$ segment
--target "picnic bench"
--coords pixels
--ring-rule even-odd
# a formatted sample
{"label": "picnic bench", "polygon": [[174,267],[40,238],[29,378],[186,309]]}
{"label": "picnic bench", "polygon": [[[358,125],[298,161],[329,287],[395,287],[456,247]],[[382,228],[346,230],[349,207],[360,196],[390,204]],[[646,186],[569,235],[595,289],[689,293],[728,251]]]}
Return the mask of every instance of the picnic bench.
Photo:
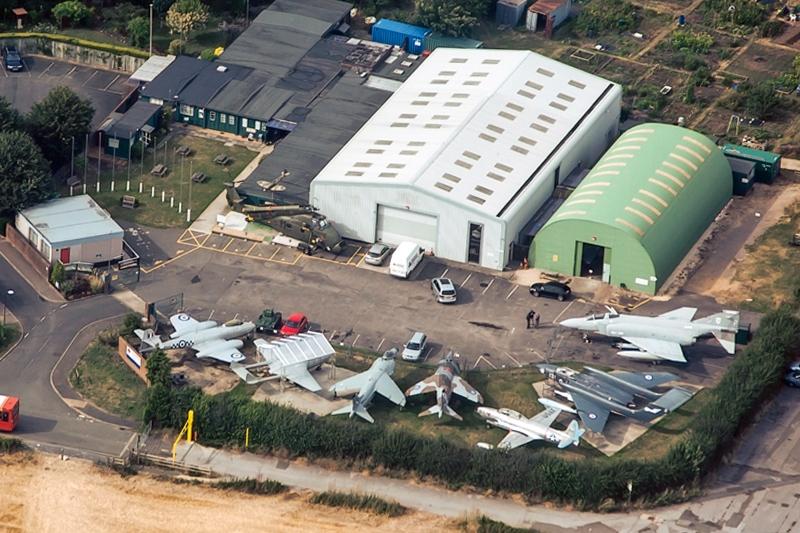
{"label": "picnic bench", "polygon": [[82,182],[81,178],[78,177],[73,175],[67,179],[66,184],[70,187],[74,187],[80,185]]}
{"label": "picnic bench", "polygon": [[191,181],[195,183],[204,183],[208,178],[204,173],[200,172],[194,172],[191,177]]}
{"label": "picnic bench", "polygon": [[137,207],[138,201],[134,196],[130,195],[123,195],[121,199],[121,204],[123,208],[133,209]]}
{"label": "picnic bench", "polygon": [[186,157],[192,155],[193,151],[190,147],[182,145],[176,148],[175,151],[176,154]]}
{"label": "picnic bench", "polygon": [[168,167],[166,165],[162,164],[158,164],[153,167],[153,168],[150,173],[155,176],[162,177],[166,175],[168,171]]}
{"label": "picnic bench", "polygon": [[222,154],[218,154],[213,160],[216,164],[224,166],[227,165],[232,162],[232,159],[227,156],[228,155]]}

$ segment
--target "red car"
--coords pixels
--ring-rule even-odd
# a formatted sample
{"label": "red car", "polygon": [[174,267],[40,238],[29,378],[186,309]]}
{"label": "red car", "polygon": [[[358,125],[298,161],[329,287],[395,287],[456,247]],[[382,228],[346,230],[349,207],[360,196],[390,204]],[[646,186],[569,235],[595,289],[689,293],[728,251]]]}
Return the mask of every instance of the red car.
{"label": "red car", "polygon": [[309,327],[309,323],[307,317],[301,313],[294,313],[285,320],[283,326],[279,329],[279,334],[283,336],[287,336],[296,335],[308,331]]}

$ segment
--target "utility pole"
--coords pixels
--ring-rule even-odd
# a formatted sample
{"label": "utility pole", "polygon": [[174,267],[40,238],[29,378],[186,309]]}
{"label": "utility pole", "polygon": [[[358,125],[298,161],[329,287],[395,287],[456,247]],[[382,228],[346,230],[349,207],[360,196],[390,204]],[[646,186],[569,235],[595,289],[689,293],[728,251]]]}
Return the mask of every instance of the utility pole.
{"label": "utility pole", "polygon": [[149,30],[149,55],[152,56],[153,54],[153,3],[150,3],[149,6],[150,32]]}
{"label": "utility pole", "polygon": [[71,163],[70,177],[71,179],[74,175],[74,158],[75,142],[75,138],[76,137],[72,136],[71,141]]}

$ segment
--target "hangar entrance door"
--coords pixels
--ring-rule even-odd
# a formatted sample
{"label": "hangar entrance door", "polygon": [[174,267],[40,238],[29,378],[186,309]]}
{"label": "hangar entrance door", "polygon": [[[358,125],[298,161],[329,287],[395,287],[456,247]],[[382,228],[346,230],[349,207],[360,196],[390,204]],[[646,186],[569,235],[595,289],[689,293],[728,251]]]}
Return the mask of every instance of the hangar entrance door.
{"label": "hangar entrance door", "polygon": [[387,206],[378,205],[376,232],[376,241],[396,245],[404,241],[413,241],[426,250],[436,252],[437,232],[437,217],[405,209],[400,209]]}
{"label": "hangar entrance door", "polygon": [[610,262],[606,259],[606,255],[610,255],[610,250],[598,245],[587,243],[578,243],[580,255],[579,269],[580,268],[579,276],[600,279],[605,282],[609,282],[610,278]]}

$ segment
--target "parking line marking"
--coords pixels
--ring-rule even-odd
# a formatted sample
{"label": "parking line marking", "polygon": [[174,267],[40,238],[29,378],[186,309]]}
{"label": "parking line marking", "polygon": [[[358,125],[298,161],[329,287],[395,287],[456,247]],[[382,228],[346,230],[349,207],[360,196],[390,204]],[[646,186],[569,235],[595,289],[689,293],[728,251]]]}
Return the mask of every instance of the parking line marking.
{"label": "parking line marking", "polygon": [[248,250],[245,254],[246,256],[250,256],[249,255],[255,247],[259,244],[258,242],[254,242],[253,244]]}
{"label": "parking line marking", "polygon": [[354,340],[351,346],[355,346],[357,342],[360,337],[360,334],[358,334]]}
{"label": "parking line marking", "polygon": [[514,327],[512,327],[512,329],[510,333],[510,335],[513,335],[515,331],[516,328]]}
{"label": "parking line marking", "polygon": [[70,71],[63,75],[65,76],[62,77],[69,77],[77,68],[77,66],[73,66],[73,67]]}
{"label": "parking line marking", "polygon": [[557,323],[560,318],[575,302],[575,300],[573,300],[554,318],[552,322],[553,324]]}
{"label": "parking line marking", "polygon": [[207,320],[211,320],[212,316],[213,317],[215,311],[216,310],[212,309]]}
{"label": "parking line marking", "polygon": [[462,289],[464,285],[468,282],[472,275],[472,273],[470,273],[461,284],[460,286]]}
{"label": "parking line marking", "polygon": [[42,78],[54,65],[54,64],[52,61],[45,70],[41,72],[38,76],[38,78]]}
{"label": "parking line marking", "polygon": [[449,268],[446,268],[444,271],[439,277],[445,277],[448,272],[449,272]]}
{"label": "parking line marking", "polygon": [[507,300],[514,294],[519,287],[519,285],[515,285],[514,287],[505,298]]}
{"label": "parking line marking", "polygon": [[32,74],[28,65],[23,58],[21,61],[26,72],[28,73],[30,79],[31,77],[32,79]]}
{"label": "parking line marking", "polygon": [[534,350],[531,352],[538,356],[541,360],[547,362],[546,358],[539,353],[538,351]]}
{"label": "parking line marking", "polygon": [[482,360],[485,362],[494,369],[495,369],[496,371],[497,367],[482,355],[481,355],[476,361],[474,365],[473,364],[473,369],[476,368],[481,361]]}
{"label": "parking line marking", "polygon": [[331,341],[332,341],[336,333],[336,330],[333,330],[328,340]]}
{"label": "parking line marking", "polygon": [[482,292],[482,294],[485,294],[494,282],[494,278],[492,278],[489,283],[484,289]]}
{"label": "parking line marking", "polygon": [[6,70],[4,65],[2,63],[4,62],[0,62],[0,71],[1,69],[5,77],[9,77],[9,76]]}
{"label": "parking line marking", "polygon": [[86,86],[87,83],[96,75],[98,71],[93,71],[90,77],[85,80],[82,84],[81,87]]}
{"label": "parking line marking", "polygon": [[517,360],[513,357],[512,357],[510,353],[506,352],[503,352],[516,364],[517,364],[518,367],[523,367],[523,365]]}
{"label": "parking line marking", "polygon": [[350,264],[351,260],[360,252],[361,248],[360,245],[355,252],[353,254],[348,260],[346,263],[346,264]]}
{"label": "parking line marking", "polygon": [[376,351],[379,351],[381,347],[385,341],[385,338],[382,338],[381,342],[379,344],[376,349]]}
{"label": "parking line marking", "polygon": [[277,249],[275,251],[269,259],[271,261],[277,255],[280,250],[280,249],[275,248]]}
{"label": "parking line marking", "polygon": [[112,85],[119,79],[120,75],[116,75],[116,76],[103,90],[103,91],[107,91],[111,85]]}

